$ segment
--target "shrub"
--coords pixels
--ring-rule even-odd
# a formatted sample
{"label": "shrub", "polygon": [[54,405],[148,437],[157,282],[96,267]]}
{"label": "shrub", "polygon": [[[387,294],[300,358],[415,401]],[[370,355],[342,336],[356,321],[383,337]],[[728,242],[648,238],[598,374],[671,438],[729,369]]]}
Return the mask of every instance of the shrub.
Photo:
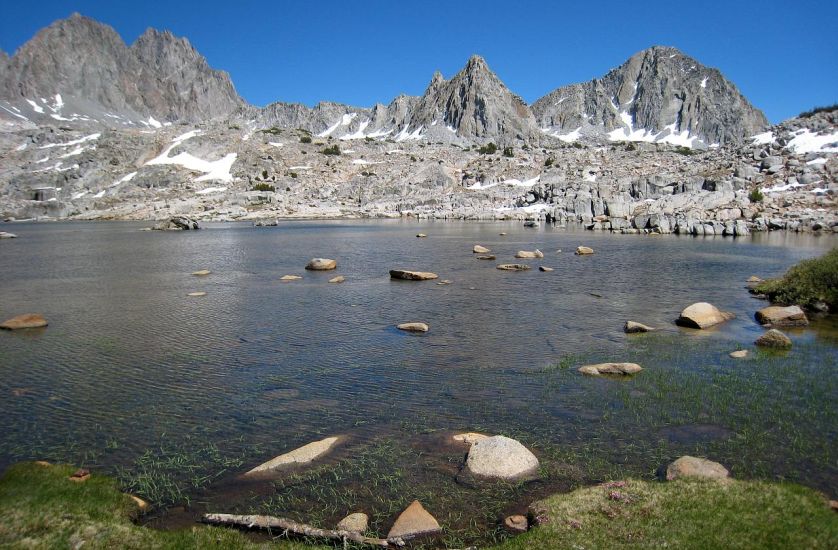
{"label": "shrub", "polygon": [[825,303],[831,312],[838,312],[838,248],[834,248],[820,258],[805,260],[792,267],[782,278],[764,281],[754,287],[754,292],[767,295],[772,302],[788,305],[798,305],[812,309],[820,302]]}
{"label": "shrub", "polygon": [[312,138],[310,136],[306,135],[305,135],[301,137],[300,138],[300,143],[302,143],[307,144],[312,142]]}
{"label": "shrub", "polygon": [[764,197],[763,193],[757,188],[752,189],[748,196],[751,203],[763,202]]}
{"label": "shrub", "polygon": [[484,146],[480,147],[477,151],[481,154],[493,154],[497,152],[497,147],[492,141]]}
{"label": "shrub", "polygon": [[636,145],[632,142],[628,142],[625,147],[625,150],[628,151],[634,151],[637,149]]}
{"label": "shrub", "polygon": [[275,192],[275,187],[266,183],[258,183],[253,185],[251,189],[254,191],[269,192]]}
{"label": "shrub", "polygon": [[324,148],[321,152],[325,155],[340,155],[341,153],[339,146],[336,144],[332,145],[332,146]]}
{"label": "shrub", "polygon": [[506,147],[503,149],[503,153],[502,153],[504,157],[514,157],[513,147]]}
{"label": "shrub", "polygon": [[816,107],[808,111],[803,112],[798,115],[801,118],[808,118],[818,113],[825,112],[829,112],[833,111],[838,110],[838,104],[832,104],[834,105]]}
{"label": "shrub", "polygon": [[263,179],[267,179],[268,178],[268,174],[267,170],[263,170],[262,173],[262,177]]}
{"label": "shrub", "polygon": [[270,127],[272,128],[260,130],[262,133],[274,135],[278,135],[281,133],[281,129],[280,129],[276,127]]}
{"label": "shrub", "polygon": [[547,158],[544,163],[545,168],[546,167],[549,167],[553,165],[554,161],[554,159],[552,158]]}
{"label": "shrub", "polygon": [[298,174],[295,172],[289,172],[289,177],[293,178],[291,179],[296,179],[298,178]]}
{"label": "shrub", "polygon": [[680,146],[676,146],[675,150],[674,151],[679,154],[687,156],[694,155],[695,151],[692,149],[688,147]]}

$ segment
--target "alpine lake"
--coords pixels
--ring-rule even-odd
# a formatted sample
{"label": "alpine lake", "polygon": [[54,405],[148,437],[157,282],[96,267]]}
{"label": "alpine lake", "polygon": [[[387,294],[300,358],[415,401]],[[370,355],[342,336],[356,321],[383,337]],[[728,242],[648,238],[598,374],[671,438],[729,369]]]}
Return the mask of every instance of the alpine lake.
{"label": "alpine lake", "polygon": [[[443,525],[442,544],[454,547],[503,540],[502,520],[542,496],[608,480],[654,479],[660,468],[681,455],[703,456],[724,464],[735,478],[795,481],[837,497],[838,485],[838,321],[835,316],[815,317],[807,328],[785,330],[795,345],[788,353],[758,350],[752,342],[764,332],[753,313],[768,304],[749,295],[744,283],[750,276],[777,277],[802,259],[819,256],[838,244],[835,236],[775,232],[741,238],[619,235],[548,226],[527,229],[520,222],[288,221],[271,228],[242,223],[207,223],[201,231],[142,232],[150,223],[122,222],[14,224],[18,238],[0,242],[0,318],[36,311],[49,319],[48,328],[0,333],[0,470],[23,459],[66,462],[119,478],[124,488],[154,504],[144,521],[165,529],[193,524],[205,512],[271,514],[330,529],[349,512],[366,511],[372,531],[384,536],[397,515],[415,498]],[[540,458],[539,479],[527,482],[473,483],[459,477],[467,449],[450,438],[461,431],[506,435],[522,442]],[[326,457],[268,480],[245,481],[240,474],[276,456],[329,436],[344,436],[344,443]],[[737,317],[708,330],[679,329],[673,322],[686,305],[707,301]],[[580,365],[609,361],[636,361],[645,370],[625,379],[587,377],[577,372]],[[387,273],[396,268],[436,272],[439,280],[393,281]],[[307,272],[303,268],[314,256],[337,259],[335,271]],[[659,328],[648,334],[623,334],[627,319]],[[395,326],[412,320],[429,324],[428,333],[406,333]],[[497,261],[480,261],[471,250],[476,243],[490,248]],[[539,248],[545,255],[541,260],[514,260],[515,252]],[[530,271],[508,272],[495,269],[498,263],[528,263]],[[574,256],[578,245],[593,247],[593,256]],[[745,360],[728,357],[738,348],[752,351]],[[339,285],[327,282],[338,274],[347,279]],[[288,273],[302,279],[281,282]]]}

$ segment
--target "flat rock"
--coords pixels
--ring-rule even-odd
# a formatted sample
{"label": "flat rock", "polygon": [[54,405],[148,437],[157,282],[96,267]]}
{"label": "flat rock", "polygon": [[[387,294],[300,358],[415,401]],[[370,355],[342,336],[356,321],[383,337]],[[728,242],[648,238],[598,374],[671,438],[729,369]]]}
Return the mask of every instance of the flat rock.
{"label": "flat rock", "polygon": [[495,260],[497,256],[489,254],[491,255],[480,255],[476,256],[476,259],[481,260]]}
{"label": "flat rock", "polygon": [[439,278],[437,274],[430,272],[413,271],[396,269],[396,270],[389,270],[390,277],[394,279],[409,280],[430,280]]}
{"label": "flat rock", "polygon": [[578,371],[584,374],[593,376],[610,375],[631,375],[644,370],[637,363],[617,363],[609,362],[611,363],[606,363],[587,365],[580,367]]}
{"label": "flat rock", "polygon": [[691,305],[684,309],[676,321],[677,325],[685,327],[703,329],[722,323],[735,317],[733,313],[723,312],[711,304],[704,302],[699,302]]}
{"label": "flat rock", "polygon": [[771,329],[761,336],[754,342],[757,346],[781,349],[790,349],[792,346],[792,342],[789,337],[782,332],[776,329]]}
{"label": "flat rock", "polygon": [[12,330],[46,327],[48,324],[47,320],[40,314],[34,313],[29,313],[17,316],[7,320],[0,324],[0,329]]}
{"label": "flat rock", "polygon": [[306,270],[313,270],[318,271],[333,270],[336,268],[337,264],[336,260],[332,259],[324,258],[312,258],[305,267]]}
{"label": "flat rock", "polygon": [[745,281],[748,283],[753,283],[751,284],[760,283],[764,280],[756,276],[751,276]]}
{"label": "flat rock", "polygon": [[633,321],[627,321],[624,326],[624,332],[629,334],[634,333],[642,333],[655,331],[656,329],[641,323]]}
{"label": "flat rock", "polygon": [[6,239],[17,238],[17,235],[12,233],[0,231],[0,239]]}
{"label": "flat rock", "polygon": [[737,351],[730,352],[729,355],[732,358],[742,359],[747,357],[749,353],[748,350],[735,350]]}
{"label": "flat rock", "polygon": [[422,535],[432,534],[441,532],[441,527],[435,518],[428,512],[424,508],[418,500],[415,500],[401,513],[392,526],[387,536],[388,539],[395,538],[400,538],[407,539]]}
{"label": "flat rock", "polygon": [[419,233],[415,236],[418,238],[426,238],[427,236],[427,235],[423,233]]}
{"label": "flat rock", "polygon": [[537,249],[533,251],[520,250],[515,254],[515,258],[524,259],[540,259],[544,257],[543,253]]}
{"label": "flat rock", "polygon": [[408,322],[397,325],[397,328],[404,331],[415,332],[428,332],[429,327],[426,323],[418,322]]}
{"label": "flat rock", "polygon": [[197,276],[205,276],[211,274],[211,271],[209,270],[203,269],[205,270],[200,270],[192,273],[192,275]]}
{"label": "flat rock", "polygon": [[539,227],[539,223],[536,221],[525,221],[523,225],[525,227],[533,227],[531,228]]}
{"label": "flat rock", "polygon": [[554,271],[554,269],[549,267],[543,266],[539,266],[539,271],[546,272],[550,272]]}
{"label": "flat rock", "polygon": [[488,438],[489,436],[483,434],[472,432],[463,433],[452,435],[452,440],[464,443],[468,445],[472,445],[477,442]]}
{"label": "flat rock", "polygon": [[498,270],[517,271],[523,271],[531,269],[530,265],[522,264],[500,264],[496,266]]}
{"label": "flat rock", "polygon": [[201,297],[206,295],[206,292],[199,291],[197,292],[191,292],[187,294],[187,296],[192,297]]}
{"label": "flat rock", "polygon": [[301,276],[293,275],[285,275],[280,278],[281,281],[290,281],[297,280],[302,278]]}
{"label": "flat rock", "polygon": [[809,322],[804,312],[799,306],[793,305],[784,307],[778,306],[770,306],[762,309],[756,312],[755,317],[758,322],[763,325],[768,325],[776,327],[788,327],[807,326]]}
{"label": "flat rock", "polygon": [[345,277],[341,275],[340,275],[333,278],[328,281],[330,283],[339,284],[337,283],[342,283],[345,281]]}
{"label": "flat rock", "polygon": [[366,531],[368,527],[368,523],[369,519],[367,514],[360,512],[356,512],[348,515],[337,524],[337,530],[349,531],[350,532],[362,533]]}
{"label": "flat rock", "polygon": [[528,528],[528,521],[525,515],[510,515],[504,519],[504,528],[509,532],[515,534],[526,532]]}
{"label": "flat rock", "polygon": [[537,472],[539,462],[535,455],[522,444],[516,440],[500,435],[476,441],[471,447],[466,460],[465,469],[470,474],[481,477],[511,480],[520,479],[532,476]]}
{"label": "flat rock", "polygon": [[490,249],[478,244],[473,246],[473,253],[481,254],[485,254],[491,252],[491,250]]}
{"label": "flat rock", "polygon": [[590,248],[585,246],[578,246],[575,251],[576,256],[577,255],[589,255],[594,254],[594,250]]}
{"label": "flat rock", "polygon": [[243,475],[247,476],[251,476],[268,473],[279,468],[294,465],[305,464],[323,456],[332,450],[342,439],[339,435],[310,443],[284,454],[278,456],[250,470]]}
{"label": "flat rock", "polygon": [[705,459],[688,456],[682,456],[667,466],[666,472],[666,479],[670,481],[681,478],[725,479],[729,477],[729,471],[722,465],[716,462]]}
{"label": "flat rock", "polygon": [[508,234],[505,232],[501,232],[500,231],[499,236],[505,236]]}

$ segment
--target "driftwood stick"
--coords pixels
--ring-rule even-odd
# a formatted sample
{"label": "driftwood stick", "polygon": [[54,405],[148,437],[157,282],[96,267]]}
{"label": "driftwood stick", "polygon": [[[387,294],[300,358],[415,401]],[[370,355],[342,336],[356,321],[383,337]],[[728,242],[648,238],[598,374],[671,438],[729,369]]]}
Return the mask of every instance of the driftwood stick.
{"label": "driftwood stick", "polygon": [[274,528],[305,536],[337,540],[350,540],[356,543],[387,548],[391,545],[400,546],[405,545],[401,538],[381,539],[365,537],[360,533],[341,530],[329,530],[317,528],[306,524],[296,522],[290,519],[261,515],[242,515],[209,513],[203,516],[202,521],[209,524],[250,528],[270,529]]}

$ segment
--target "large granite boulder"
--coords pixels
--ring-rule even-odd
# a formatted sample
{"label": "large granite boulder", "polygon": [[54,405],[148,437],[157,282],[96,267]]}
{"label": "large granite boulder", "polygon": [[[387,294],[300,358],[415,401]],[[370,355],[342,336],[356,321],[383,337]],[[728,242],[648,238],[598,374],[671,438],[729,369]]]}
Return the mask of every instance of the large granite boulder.
{"label": "large granite boulder", "polygon": [[763,325],[769,325],[773,327],[785,327],[808,326],[808,320],[803,310],[799,306],[793,305],[784,307],[778,306],[770,306],[762,309],[756,312],[755,317],[758,322]]}
{"label": "large granite boulder", "polygon": [[684,309],[676,321],[677,325],[691,328],[704,329],[721,323],[736,317],[733,313],[723,312],[711,304],[704,302],[699,302],[691,305]]}
{"label": "large granite boulder", "polygon": [[499,435],[476,441],[471,447],[466,460],[465,468],[466,472],[477,477],[510,480],[515,480],[534,476],[538,470],[539,462],[535,455],[522,444],[516,440]]}

